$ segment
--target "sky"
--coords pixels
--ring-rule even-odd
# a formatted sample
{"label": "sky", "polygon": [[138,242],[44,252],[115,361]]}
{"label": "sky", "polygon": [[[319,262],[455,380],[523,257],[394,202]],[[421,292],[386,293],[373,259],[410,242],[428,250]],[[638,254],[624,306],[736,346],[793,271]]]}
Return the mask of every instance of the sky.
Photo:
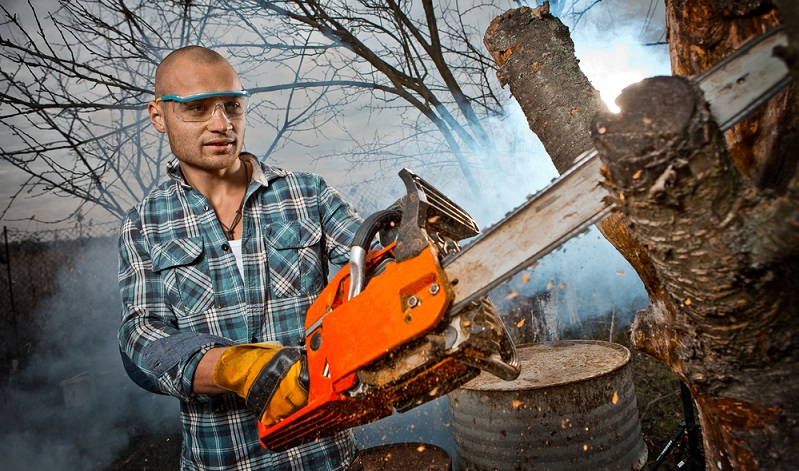
{"label": "sky", "polygon": [[[573,30],[577,54],[583,70],[608,103],[626,86],[648,76],[668,74],[668,54],[665,46],[647,47],[641,43],[662,41],[664,28],[662,1],[606,0],[587,12]],[[483,226],[493,223],[500,215],[521,202],[523,198],[546,185],[556,174],[543,149],[537,146],[537,139],[530,133],[518,108],[511,105],[503,125],[526,133],[532,147],[537,149],[537,156],[524,171],[526,176],[521,184],[516,183],[489,195],[488,209],[481,207],[468,208]],[[275,164],[294,170],[312,171],[322,174],[333,186],[348,185],[358,177],[334,159],[318,159],[319,155],[348,145],[349,136],[330,127],[323,137],[307,135],[306,139],[311,148],[289,145],[274,156]],[[29,231],[52,229],[52,225],[39,223],[31,219],[54,220],[61,218],[75,203],[58,197],[23,194],[17,198],[12,207],[0,223],[11,228]],[[371,116],[354,106],[345,112],[348,122],[357,124],[350,126],[350,131],[358,130],[365,136],[396,125],[389,115]],[[0,208],[4,208],[26,177],[5,162],[0,162]],[[247,130],[247,148],[260,149],[269,144],[271,135],[251,126]],[[32,21],[26,2],[5,0],[2,5],[13,13],[20,14],[24,21]],[[34,0],[33,4],[41,18],[57,3],[52,0]],[[365,179],[375,172],[387,172],[392,179],[399,169],[377,170],[373,167],[361,167]],[[447,189],[447,178],[425,175],[422,168],[415,170],[426,178],[433,178],[433,184]],[[110,221],[114,219],[96,209],[87,216],[97,222]],[[476,18],[478,30],[483,32],[492,18]],[[387,204],[402,195],[386,194]],[[262,85],[256,82],[244,86]],[[458,187],[453,190],[457,198]],[[508,2],[510,8],[516,2]]]}

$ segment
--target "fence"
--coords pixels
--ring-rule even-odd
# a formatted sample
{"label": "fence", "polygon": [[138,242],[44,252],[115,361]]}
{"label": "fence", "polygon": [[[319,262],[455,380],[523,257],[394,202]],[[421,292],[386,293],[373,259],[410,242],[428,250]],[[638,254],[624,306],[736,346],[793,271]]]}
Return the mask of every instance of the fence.
{"label": "fence", "polygon": [[[90,278],[96,275],[97,265],[92,268],[84,262],[86,258],[100,259],[103,264],[116,264],[116,238],[120,222],[96,224],[78,222],[69,227],[46,230],[26,231],[3,227],[0,251],[0,379],[22,367],[42,340],[40,334],[58,311],[58,306],[52,306],[68,298],[59,292],[65,286],[78,286],[78,290],[89,290],[97,287],[90,284]],[[387,206],[403,191],[398,178],[390,192],[385,192],[386,183],[377,181],[352,185],[344,185],[341,190],[345,197],[357,206],[364,217]],[[107,280],[103,280],[103,289],[108,289]],[[48,304],[46,310],[42,307],[45,300]]]}
{"label": "fence", "polygon": [[43,300],[51,298],[60,287],[58,276],[82,277],[87,275],[74,268],[74,261],[85,254],[89,246],[96,248],[100,245],[101,249],[114,250],[119,223],[78,225],[68,228],[30,232],[3,228],[3,246],[0,252],[0,375],[4,376],[16,369],[28,358],[37,341],[37,334],[48,320],[47,316],[37,312],[37,306]]}

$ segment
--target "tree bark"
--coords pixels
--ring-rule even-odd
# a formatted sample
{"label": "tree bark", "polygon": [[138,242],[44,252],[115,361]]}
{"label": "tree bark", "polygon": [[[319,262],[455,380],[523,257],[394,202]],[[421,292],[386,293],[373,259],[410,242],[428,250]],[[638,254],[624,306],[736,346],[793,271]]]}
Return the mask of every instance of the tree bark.
{"label": "tree bark", "polygon": [[635,341],[669,332],[670,366],[688,383],[697,402],[704,439],[707,466],[719,469],[782,469],[791,467],[796,440],[799,436],[799,403],[795,400],[799,370],[799,319],[797,315],[799,286],[799,222],[798,177],[791,180],[785,195],[775,198],[772,193],[759,191],[733,166],[723,138],[709,114],[698,89],[680,77],[656,77],[627,88],[618,100],[622,114],[599,113],[593,131],[594,143],[610,173],[612,194],[624,195],[615,202],[629,219],[635,237],[646,247],[668,294],[666,310],[671,315],[667,322],[650,318],[645,327],[636,320]]}
{"label": "tree bark", "polygon": [[[544,9],[520,8],[498,17],[486,33],[485,44],[500,66],[499,79],[509,86],[560,172],[566,169],[576,155],[590,146],[590,132],[606,166],[607,184],[621,211],[597,225],[602,232],[636,269],[650,296],[649,308],[637,313],[632,332],[633,346],[667,363],[689,386],[697,402],[705,445],[706,464],[709,469],[791,469],[793,449],[799,435],[799,407],[795,403],[799,355],[794,338],[799,331],[797,311],[799,215],[797,195],[794,91],[785,92],[770,103],[768,108],[723,136],[711,119],[698,90],[684,79],[674,77],[649,79],[624,91],[618,102],[623,110],[618,116],[603,110],[595,93],[577,66],[571,42],[564,39],[563,26]],[[705,17],[691,43],[672,44],[672,62],[685,73],[698,66],[706,68],[731,50],[714,55],[695,50],[708,44],[737,46],[747,37],[773,24],[773,11],[754,2],[695,1],[668,1],[670,39],[692,28],[677,23]],[[755,26],[712,26],[711,6],[725,14],[749,15]],[[578,114],[569,122],[557,117],[569,110],[599,110],[593,126],[587,114]],[[587,88],[566,93],[550,92],[561,87]],[[544,59],[557,56],[556,65]]]}
{"label": "tree bark", "polygon": [[[748,39],[759,35],[777,26],[779,21],[772,2],[767,0],[666,0],[666,17],[672,69],[675,75],[690,76],[700,75],[721,59],[728,55]],[[728,149],[739,169],[759,187],[783,191],[795,170],[799,153],[794,152],[799,141],[799,114],[785,112],[788,106],[797,101],[796,91],[793,87],[782,93],[760,109],[754,116],[737,124],[725,133]]]}
{"label": "tree bark", "polygon": [[599,95],[582,72],[574,56],[574,46],[567,27],[548,14],[550,8],[547,3],[542,7],[513,10],[495,19],[486,32],[484,43],[499,67],[497,77],[502,86],[509,84],[511,92],[523,110],[537,110],[525,113],[530,128],[538,135],[559,173],[569,168],[581,153],[592,148],[588,139],[574,139],[565,129],[580,136],[588,136],[590,121],[597,111],[607,109]]}

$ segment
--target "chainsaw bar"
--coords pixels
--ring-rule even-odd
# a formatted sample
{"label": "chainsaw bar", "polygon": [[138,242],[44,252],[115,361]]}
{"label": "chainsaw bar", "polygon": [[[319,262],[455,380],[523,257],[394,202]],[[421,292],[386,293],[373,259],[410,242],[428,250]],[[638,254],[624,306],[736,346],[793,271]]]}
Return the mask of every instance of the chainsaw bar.
{"label": "chainsaw bar", "polygon": [[[601,162],[594,148],[578,156],[573,167],[458,252],[446,258],[442,264],[453,286],[455,300],[451,312],[457,312],[565,243],[608,215],[612,208],[607,192],[601,185]],[[694,80],[704,94],[712,115],[723,131],[748,116],[792,81],[786,63],[774,54],[774,48],[787,45],[787,38],[780,27],[747,42],[739,49]]]}

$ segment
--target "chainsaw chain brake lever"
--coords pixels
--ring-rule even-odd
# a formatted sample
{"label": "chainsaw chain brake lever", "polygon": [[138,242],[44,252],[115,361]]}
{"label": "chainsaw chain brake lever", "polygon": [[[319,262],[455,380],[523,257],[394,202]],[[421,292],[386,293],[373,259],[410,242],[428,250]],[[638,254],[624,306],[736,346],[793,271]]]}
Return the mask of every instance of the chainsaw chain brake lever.
{"label": "chainsaw chain brake lever", "polygon": [[[408,169],[403,169],[398,173],[406,188],[406,195],[389,208],[375,213],[366,218],[356,233],[352,242],[349,263],[350,271],[349,300],[356,296],[365,288],[366,269],[365,264],[366,255],[376,234],[380,231],[385,230],[396,234],[395,256],[397,261],[402,261],[419,255],[429,244],[428,235],[438,234],[455,242],[479,234],[479,228],[471,216],[437,189]],[[426,231],[431,229],[431,234]]]}
{"label": "chainsaw chain brake lever", "polygon": [[519,375],[521,371],[521,366],[515,346],[510,338],[506,328],[502,325],[503,332],[501,342],[501,348],[500,359],[493,356],[487,357],[481,357],[469,355],[465,355],[459,359],[463,363],[487,372],[501,379],[508,381],[515,380]]}
{"label": "chainsaw chain brake lever", "polygon": [[[460,362],[487,372],[504,380],[510,381],[516,379],[521,371],[521,365],[515,345],[495,306],[489,299],[485,297],[472,303],[453,318],[452,322],[447,330],[454,334],[454,342],[446,346],[450,350],[479,351],[484,352],[479,354],[466,353],[460,357]],[[486,356],[485,351],[495,351],[494,355]]]}

